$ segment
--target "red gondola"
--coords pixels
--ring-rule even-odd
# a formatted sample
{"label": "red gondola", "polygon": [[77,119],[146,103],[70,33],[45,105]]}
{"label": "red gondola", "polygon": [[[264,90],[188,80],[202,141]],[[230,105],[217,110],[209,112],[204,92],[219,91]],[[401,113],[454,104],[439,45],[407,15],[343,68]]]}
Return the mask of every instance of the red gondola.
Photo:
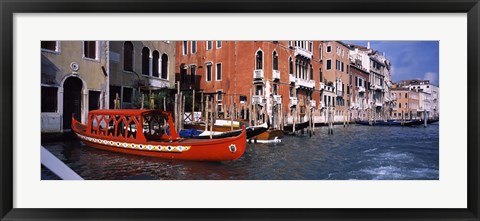
{"label": "red gondola", "polygon": [[118,110],[95,110],[89,112],[87,125],[81,123],[72,117],[72,131],[88,146],[100,149],[143,156],[149,156],[170,159],[174,159],[204,161],[226,161],[238,159],[243,155],[246,147],[246,136],[245,127],[242,125],[242,132],[239,136],[217,139],[208,139],[180,138],[177,133],[170,113],[158,110],[131,110],[122,109]]}

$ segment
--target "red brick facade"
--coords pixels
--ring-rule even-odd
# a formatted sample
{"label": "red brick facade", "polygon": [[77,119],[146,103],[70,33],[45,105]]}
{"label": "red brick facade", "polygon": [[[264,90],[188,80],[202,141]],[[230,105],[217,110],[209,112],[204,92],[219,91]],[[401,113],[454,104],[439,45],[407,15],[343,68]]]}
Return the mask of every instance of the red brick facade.
{"label": "red brick facade", "polygon": [[[322,86],[332,82],[334,87],[338,84],[344,90],[338,97],[333,90],[330,95],[332,104],[336,106],[339,114],[345,114],[348,107],[350,89],[348,89],[350,82],[348,71],[349,61],[349,48],[341,42],[300,41],[221,41],[221,47],[218,46],[218,41],[197,41],[192,53],[192,41],[178,41],[176,47],[176,63],[175,67],[176,79],[180,81],[183,89],[200,89],[207,93],[214,93],[221,90],[223,94],[222,102],[217,101],[221,108],[231,107],[230,97],[233,96],[237,112],[243,108],[247,108],[251,98],[253,103],[265,107],[270,111],[273,105],[281,103],[283,114],[297,108],[303,114],[310,105],[314,111],[325,107],[324,94]],[[191,74],[192,66],[195,66],[195,80],[193,84]],[[332,61],[330,70],[326,70],[326,59]],[[207,71],[211,65],[211,79],[207,79]],[[217,79],[217,68],[221,66],[221,77]],[[246,102],[240,103],[240,97],[247,97]],[[327,46],[331,46],[331,52],[326,51]],[[250,90],[254,96],[250,97]],[[336,70],[337,60],[339,65]],[[274,56],[276,56],[276,66]]]}

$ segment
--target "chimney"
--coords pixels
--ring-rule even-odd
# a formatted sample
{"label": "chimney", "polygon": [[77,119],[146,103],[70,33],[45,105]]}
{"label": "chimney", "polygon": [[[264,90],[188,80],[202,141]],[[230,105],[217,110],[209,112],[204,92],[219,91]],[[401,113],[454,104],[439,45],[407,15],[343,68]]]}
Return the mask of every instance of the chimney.
{"label": "chimney", "polygon": [[368,40],[367,45],[367,49],[370,49],[370,42]]}

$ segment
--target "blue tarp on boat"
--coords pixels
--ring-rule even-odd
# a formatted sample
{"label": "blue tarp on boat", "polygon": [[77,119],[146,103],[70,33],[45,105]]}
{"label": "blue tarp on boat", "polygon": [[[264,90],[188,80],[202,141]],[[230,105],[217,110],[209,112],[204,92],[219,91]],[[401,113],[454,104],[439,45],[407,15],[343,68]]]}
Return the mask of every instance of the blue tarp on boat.
{"label": "blue tarp on boat", "polygon": [[194,129],[189,129],[185,130],[180,130],[179,135],[179,136],[183,138],[196,137],[202,133],[203,132],[198,131]]}

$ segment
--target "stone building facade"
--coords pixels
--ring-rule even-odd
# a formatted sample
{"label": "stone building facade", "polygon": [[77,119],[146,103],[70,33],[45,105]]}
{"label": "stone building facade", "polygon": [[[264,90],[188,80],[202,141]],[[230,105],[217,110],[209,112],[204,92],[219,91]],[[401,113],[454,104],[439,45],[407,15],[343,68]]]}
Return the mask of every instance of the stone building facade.
{"label": "stone building facade", "polygon": [[114,101],[117,96],[120,98],[121,108],[133,108],[134,97],[140,93],[148,94],[162,88],[173,88],[175,79],[175,42],[169,41],[110,41],[109,53],[110,55],[109,65],[110,69],[109,86],[110,93],[109,100],[109,104],[110,108],[114,108]]}
{"label": "stone building facade", "polygon": [[108,108],[108,41],[41,41],[41,132],[44,133],[69,131],[71,128],[71,122],[72,114],[82,122],[86,122],[87,116],[89,110]]}
{"label": "stone building facade", "polygon": [[322,97],[325,104],[330,107],[334,107],[334,112],[335,116],[340,116],[345,117],[350,115],[349,111],[351,103],[351,86],[352,84],[349,72],[349,66],[350,62],[349,55],[350,50],[349,46],[339,41],[327,41],[322,43],[322,48],[323,72],[322,76],[323,84],[329,86],[333,86],[333,91],[326,91]]}
{"label": "stone building facade", "polygon": [[411,90],[407,88],[401,88],[396,87],[391,90],[391,93],[393,93],[396,99],[395,105],[393,106],[392,113],[392,119],[403,119],[407,120],[416,119],[421,119],[417,113],[420,105],[419,101],[420,97],[419,92],[415,90]]}
{"label": "stone building facade", "polygon": [[359,67],[368,72],[368,86],[367,90],[369,90],[369,101],[368,108],[371,109],[371,116],[368,117],[372,119],[387,120],[393,112],[392,111],[395,101],[391,96],[390,89],[392,86],[390,69],[391,71],[391,62],[386,58],[384,53],[375,50],[371,48],[369,42],[367,47],[355,45],[350,45],[350,60]]}
{"label": "stone building facade", "polygon": [[[426,111],[427,118],[434,119],[438,119],[440,114],[439,97],[439,87],[435,85],[431,84],[429,80],[402,80],[404,81],[397,82],[395,86],[398,87],[407,88],[411,90],[414,90],[420,93],[421,99],[420,101],[422,105],[420,105],[419,112]],[[421,114],[419,113],[418,115],[420,118]]]}
{"label": "stone building facade", "polygon": [[356,59],[357,63],[354,61],[351,62],[349,70],[353,81],[352,89],[351,104],[352,119],[367,120],[368,118],[368,111],[371,109],[369,97],[370,91],[368,88],[369,82],[369,73],[358,62]]}

